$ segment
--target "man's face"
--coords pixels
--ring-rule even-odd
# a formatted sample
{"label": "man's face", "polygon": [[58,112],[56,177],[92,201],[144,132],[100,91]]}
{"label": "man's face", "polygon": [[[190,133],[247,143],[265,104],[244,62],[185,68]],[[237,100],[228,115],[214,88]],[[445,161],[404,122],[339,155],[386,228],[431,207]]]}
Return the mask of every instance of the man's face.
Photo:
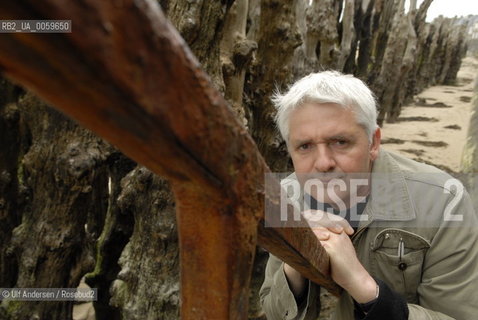
{"label": "man's face", "polygon": [[[336,178],[346,180],[353,177],[350,173],[370,173],[372,166],[372,162],[377,158],[380,141],[380,130],[375,131],[371,145],[364,128],[357,123],[355,115],[351,109],[345,108],[329,103],[322,104],[312,103],[306,103],[293,111],[290,117],[288,146],[295,170],[300,182],[303,183],[303,174],[319,174],[321,180],[326,184],[329,178]],[[349,192],[344,192],[340,196],[344,201]]]}

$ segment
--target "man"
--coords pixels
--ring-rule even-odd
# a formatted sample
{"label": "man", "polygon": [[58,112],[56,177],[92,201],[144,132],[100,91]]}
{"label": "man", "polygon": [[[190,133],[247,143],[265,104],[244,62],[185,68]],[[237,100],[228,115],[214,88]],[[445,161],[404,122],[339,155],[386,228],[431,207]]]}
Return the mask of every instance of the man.
{"label": "man", "polygon": [[[311,226],[330,258],[331,275],[334,281],[344,289],[334,314],[335,319],[474,319],[478,313],[478,270],[477,219],[468,195],[460,183],[448,175],[433,167],[413,161],[380,149],[380,129],[376,123],[376,104],[372,93],[363,82],[349,75],[329,71],[309,75],[295,83],[285,95],[277,94],[273,99],[278,111],[276,121],[282,136],[286,142],[295,170],[287,181],[298,181],[304,189],[305,204],[302,208],[305,217],[314,222]],[[320,310],[319,287],[305,278],[293,268],[271,255],[266,268],[265,280],[260,293],[263,307],[268,319],[316,319]],[[318,178],[322,186],[306,189],[308,177]],[[357,174],[362,184],[354,190],[350,186]],[[339,213],[345,219],[339,219],[324,211]],[[346,182],[333,184],[335,178]]]}

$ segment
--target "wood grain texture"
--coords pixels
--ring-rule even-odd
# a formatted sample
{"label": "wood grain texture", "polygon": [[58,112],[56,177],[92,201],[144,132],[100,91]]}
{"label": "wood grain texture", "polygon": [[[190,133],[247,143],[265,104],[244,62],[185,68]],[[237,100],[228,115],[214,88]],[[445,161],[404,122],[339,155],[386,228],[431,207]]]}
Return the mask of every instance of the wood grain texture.
{"label": "wood grain texture", "polygon": [[177,32],[167,21],[156,2],[144,0],[101,1],[91,0],[78,0],[65,6],[61,0],[45,0],[40,3],[31,0],[0,3],[0,19],[72,19],[73,32],[69,34],[4,34],[0,43],[0,70],[8,77],[25,86],[78,122],[114,144],[128,156],[171,181],[176,199],[181,255],[182,319],[246,319],[248,286],[256,242],[301,271],[308,277],[336,293],[340,292],[328,275],[328,257],[310,229],[263,228],[264,200],[275,202],[278,196],[265,193],[264,174],[269,171],[254,142],[222,97],[213,87],[208,78]]}

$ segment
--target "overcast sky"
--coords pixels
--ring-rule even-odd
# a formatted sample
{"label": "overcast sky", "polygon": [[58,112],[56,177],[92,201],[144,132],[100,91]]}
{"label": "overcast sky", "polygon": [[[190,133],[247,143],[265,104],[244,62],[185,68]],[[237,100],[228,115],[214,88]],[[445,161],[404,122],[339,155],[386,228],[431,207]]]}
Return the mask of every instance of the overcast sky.
{"label": "overcast sky", "polygon": [[[427,12],[427,21],[431,21],[440,15],[447,17],[462,16],[466,16],[470,14],[478,15],[478,0],[433,0]],[[418,6],[421,4],[422,0],[418,0]]]}

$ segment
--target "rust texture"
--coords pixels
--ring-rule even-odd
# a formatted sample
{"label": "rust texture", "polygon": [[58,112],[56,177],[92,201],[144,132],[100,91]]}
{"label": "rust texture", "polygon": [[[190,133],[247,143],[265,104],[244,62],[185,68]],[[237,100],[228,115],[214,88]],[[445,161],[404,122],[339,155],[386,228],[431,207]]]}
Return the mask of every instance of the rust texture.
{"label": "rust texture", "polygon": [[88,0],[74,1],[65,6],[62,0],[48,0],[42,1],[25,0],[0,3],[0,19],[72,19],[74,32],[67,34],[5,34],[0,43],[0,69],[4,75],[23,85],[84,126],[111,142],[131,158],[170,180],[175,193],[181,253],[181,318],[186,319],[247,319],[248,288],[256,241],[262,246],[334,293],[338,293],[337,287],[328,276],[328,257],[310,229],[264,228],[262,224],[265,200],[277,203],[276,196],[266,194],[264,186],[264,174],[269,171],[254,142],[219,92],[214,89],[208,78],[177,32],[169,23],[155,2],[143,0],[104,1]]}

